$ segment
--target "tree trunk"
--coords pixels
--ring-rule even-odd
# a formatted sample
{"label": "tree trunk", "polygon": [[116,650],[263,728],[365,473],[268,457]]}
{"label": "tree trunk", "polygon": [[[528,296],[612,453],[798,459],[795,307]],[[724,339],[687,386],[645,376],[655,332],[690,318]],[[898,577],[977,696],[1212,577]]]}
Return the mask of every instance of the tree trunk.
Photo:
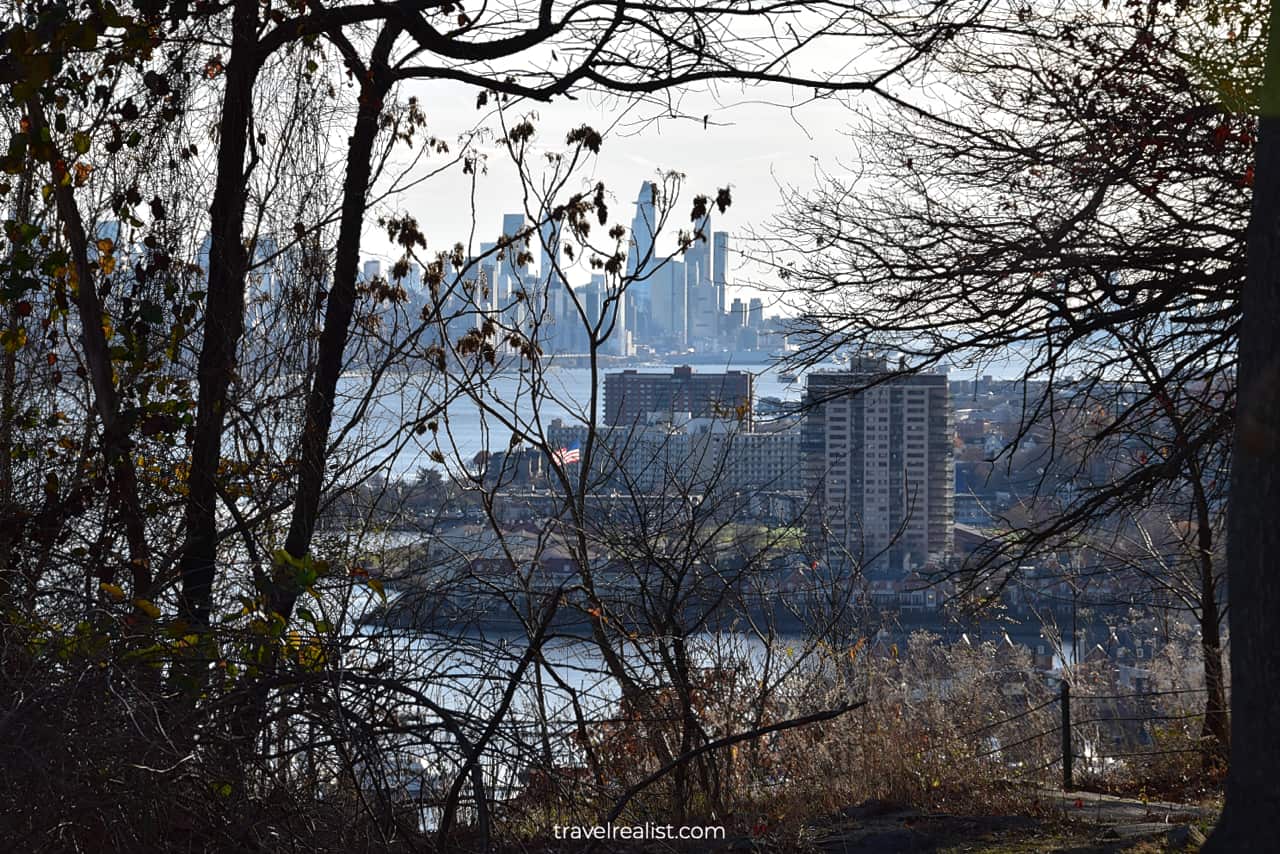
{"label": "tree trunk", "polygon": [[1221,633],[1221,608],[1218,598],[1211,506],[1204,487],[1204,471],[1193,453],[1188,456],[1197,520],[1197,563],[1200,579],[1199,611],[1203,669],[1206,692],[1205,713],[1201,736],[1203,746],[1203,769],[1207,772],[1227,766],[1229,762],[1230,724],[1226,700]]}
{"label": "tree trunk", "polygon": [[[15,404],[17,347],[12,350],[4,349],[2,376],[0,380],[0,524],[0,607],[12,607],[9,597],[12,587],[10,579],[10,559],[22,528],[21,506],[14,501],[12,457]],[[14,211],[14,221],[24,225],[30,218],[31,183],[34,166],[28,153],[26,167],[20,177]],[[21,323],[15,305],[10,304],[6,307],[7,331],[14,337]]]}
{"label": "tree trunk", "polygon": [[1205,715],[1201,736],[1204,743],[1204,771],[1211,771],[1226,764],[1229,756],[1230,734],[1230,722],[1226,700],[1225,679],[1218,613],[1215,606],[1212,612],[1203,614],[1201,622],[1201,643],[1206,694]]}
{"label": "tree trunk", "polygon": [[[347,163],[333,281],[328,293],[324,323],[320,337],[316,370],[306,402],[297,485],[285,550],[296,559],[307,555],[315,529],[324,483],[330,428],[351,320],[354,312],[360,241],[382,100],[394,81],[385,63],[400,29],[391,25],[382,32],[374,49],[370,75],[361,73],[362,89],[355,125],[348,143]],[[270,699],[270,687],[259,683],[248,694],[245,704],[235,717],[233,729],[241,740],[248,744],[262,732]],[[268,609],[289,621],[300,591],[290,580],[272,575],[272,585],[266,592]],[[271,642],[262,647],[263,661],[277,662],[279,647]],[[348,56],[350,68],[360,68],[353,56]]]}
{"label": "tree trunk", "polygon": [[[334,279],[327,298],[324,324],[320,335],[316,371],[306,404],[297,488],[285,550],[296,559],[308,553],[316,525],[324,483],[330,428],[355,302],[361,233],[365,218],[368,187],[372,170],[372,157],[383,101],[393,81],[386,62],[400,28],[389,25],[381,34],[371,57],[369,74],[365,75],[354,130],[349,141],[340,226],[334,265]],[[288,619],[299,591],[287,585],[273,589],[271,609]]]}
{"label": "tree trunk", "polygon": [[[75,274],[74,299],[78,314],[82,353],[93,393],[94,405],[103,429],[102,442],[104,458],[110,473],[109,492],[114,508],[120,515],[128,544],[134,596],[144,598],[150,597],[151,577],[144,518],[133,459],[129,421],[121,416],[115,377],[106,334],[103,328],[104,308],[96,290],[97,285],[89,257],[89,238],[71,186],[63,182],[58,166],[51,166],[50,175],[56,209],[67,241],[72,269]],[[27,115],[36,133],[47,133],[44,106],[38,98],[32,96],[27,103]],[[103,583],[115,580],[115,566],[106,559],[99,562],[98,577]],[[124,247],[113,247],[112,251],[124,252]]]}
{"label": "tree trunk", "polygon": [[1236,431],[1228,512],[1228,585],[1232,687],[1232,729],[1231,758],[1224,814],[1202,851],[1231,852],[1266,849],[1275,835],[1270,823],[1280,811],[1280,654],[1277,650],[1277,630],[1280,626],[1280,577],[1275,566],[1280,549],[1280,530],[1275,513],[1280,504],[1280,4],[1272,3],[1256,157],[1254,197],[1248,239],[1248,262],[1240,328]]}
{"label": "tree trunk", "polygon": [[257,7],[255,0],[237,0],[234,15],[232,45],[226,72],[226,89],[220,118],[216,184],[210,208],[211,235],[207,290],[201,350],[198,365],[198,398],[185,509],[186,540],[179,566],[181,582],[178,614],[194,628],[209,625],[212,586],[215,575],[217,536],[216,502],[228,390],[236,368],[236,352],[243,329],[244,289],[247,255],[241,239],[247,192],[244,159],[249,130],[253,89],[260,63],[256,45]]}

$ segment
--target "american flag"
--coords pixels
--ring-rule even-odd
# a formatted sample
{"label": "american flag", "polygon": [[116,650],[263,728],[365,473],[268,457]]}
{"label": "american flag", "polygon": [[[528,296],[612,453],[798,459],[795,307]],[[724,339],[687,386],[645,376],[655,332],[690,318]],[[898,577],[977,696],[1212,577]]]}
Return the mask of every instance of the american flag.
{"label": "american flag", "polygon": [[553,461],[560,465],[566,465],[580,462],[580,447],[579,443],[575,442],[567,447],[561,447],[552,454]]}

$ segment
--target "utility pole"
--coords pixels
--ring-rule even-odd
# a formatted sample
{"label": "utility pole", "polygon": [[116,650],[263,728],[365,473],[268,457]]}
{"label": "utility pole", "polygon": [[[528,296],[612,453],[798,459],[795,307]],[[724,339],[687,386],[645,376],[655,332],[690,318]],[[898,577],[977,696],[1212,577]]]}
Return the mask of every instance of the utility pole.
{"label": "utility pole", "polygon": [[1064,675],[1061,685],[1061,712],[1063,791],[1070,791],[1073,787],[1073,761],[1071,737],[1070,694],[1070,684]]}

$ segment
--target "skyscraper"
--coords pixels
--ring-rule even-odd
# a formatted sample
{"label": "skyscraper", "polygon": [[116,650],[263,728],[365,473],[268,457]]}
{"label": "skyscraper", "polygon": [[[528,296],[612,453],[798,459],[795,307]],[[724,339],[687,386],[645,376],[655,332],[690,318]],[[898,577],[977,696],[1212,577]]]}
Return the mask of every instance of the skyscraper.
{"label": "skyscraper", "polygon": [[713,233],[713,280],[716,290],[716,299],[717,311],[721,314],[725,313],[726,303],[726,286],[728,275],[729,237],[728,232],[718,231]]}
{"label": "skyscraper", "polygon": [[686,324],[687,296],[687,267],[682,261],[669,260],[654,273],[651,291],[652,333],[654,340],[663,342],[672,348],[683,349],[687,338]]}
{"label": "skyscraper", "polygon": [[632,222],[627,254],[626,271],[629,281],[627,293],[627,328],[633,331],[637,336],[646,338],[652,334],[652,298],[654,271],[659,267],[654,253],[658,226],[656,208],[658,188],[654,182],[645,181],[640,189]]}
{"label": "skyscraper", "polygon": [[542,323],[537,333],[545,353],[568,353],[575,349],[574,334],[582,324],[573,307],[570,293],[558,264],[561,232],[561,223],[548,218],[539,226],[540,262],[536,293],[531,295],[531,305]]}
{"label": "skyscraper", "polygon": [[[507,247],[503,254],[499,275],[501,280],[501,296],[505,302],[524,282],[524,278],[527,271],[527,264],[518,262],[518,258],[527,249],[522,239]],[[513,239],[525,229],[527,223],[523,213],[508,213],[503,216],[502,225],[502,234],[504,238]]]}
{"label": "skyscraper", "polygon": [[476,303],[482,310],[491,311],[501,305],[498,294],[497,267],[497,262],[495,253],[496,243],[488,242],[480,244],[480,257],[477,263],[477,276]]}
{"label": "skyscraper", "polygon": [[579,297],[584,309],[587,319],[593,330],[601,318],[605,293],[605,277],[601,274],[593,274],[589,284],[578,289]]}
{"label": "skyscraper", "polygon": [[849,371],[809,373],[806,382],[806,416],[801,434],[806,486],[813,492],[807,527],[810,537],[829,546],[833,561],[848,556],[854,562],[872,569],[905,570],[951,553],[954,524],[953,418],[945,374],[922,374],[884,379],[888,368],[883,360],[864,359]]}
{"label": "skyscraper", "polygon": [[718,299],[713,278],[711,243],[711,215],[709,210],[695,225],[695,241],[685,254],[687,270],[687,301],[689,317],[689,335],[692,342],[702,349],[714,345],[718,339],[721,313],[718,307]]}
{"label": "skyscraper", "polygon": [[271,235],[260,235],[254,243],[249,277],[249,283],[254,297],[264,297],[271,300],[278,299],[285,283],[281,274],[286,260],[280,251],[278,243]]}
{"label": "skyscraper", "polygon": [[678,349],[686,349],[688,342],[688,277],[687,266],[682,262],[673,261],[668,276],[668,286],[670,293],[670,314],[671,332],[674,346]]}
{"label": "skyscraper", "polygon": [[713,238],[711,230],[711,214],[709,210],[694,226],[694,242],[686,253],[685,258],[687,264],[697,272],[694,273],[698,285],[710,285],[714,283],[712,264],[711,242]]}
{"label": "skyscraper", "polygon": [[515,295],[531,285],[528,263],[519,259],[528,250],[523,239],[514,240],[527,226],[524,213],[510,213],[503,216],[502,231],[503,237],[514,241],[502,249],[502,259],[499,263],[497,297],[504,325],[511,329],[521,328],[526,321],[528,306],[522,300],[518,300]]}
{"label": "skyscraper", "polygon": [[557,265],[559,257],[561,230],[561,222],[549,219],[540,225],[540,278],[546,288],[552,289],[557,285],[563,286],[564,279],[559,270]]}

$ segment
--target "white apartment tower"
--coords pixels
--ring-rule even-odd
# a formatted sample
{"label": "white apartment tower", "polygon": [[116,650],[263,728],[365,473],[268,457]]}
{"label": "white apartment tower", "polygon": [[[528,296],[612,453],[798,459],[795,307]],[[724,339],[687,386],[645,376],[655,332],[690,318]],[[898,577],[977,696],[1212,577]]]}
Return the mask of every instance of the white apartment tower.
{"label": "white apartment tower", "polygon": [[952,553],[954,520],[953,418],[947,378],[943,373],[889,377],[884,361],[863,359],[846,371],[812,372],[806,378],[806,414],[802,432],[802,455],[806,487],[813,495],[807,528],[815,543],[825,543],[833,560],[845,559],[872,570],[907,570]]}

